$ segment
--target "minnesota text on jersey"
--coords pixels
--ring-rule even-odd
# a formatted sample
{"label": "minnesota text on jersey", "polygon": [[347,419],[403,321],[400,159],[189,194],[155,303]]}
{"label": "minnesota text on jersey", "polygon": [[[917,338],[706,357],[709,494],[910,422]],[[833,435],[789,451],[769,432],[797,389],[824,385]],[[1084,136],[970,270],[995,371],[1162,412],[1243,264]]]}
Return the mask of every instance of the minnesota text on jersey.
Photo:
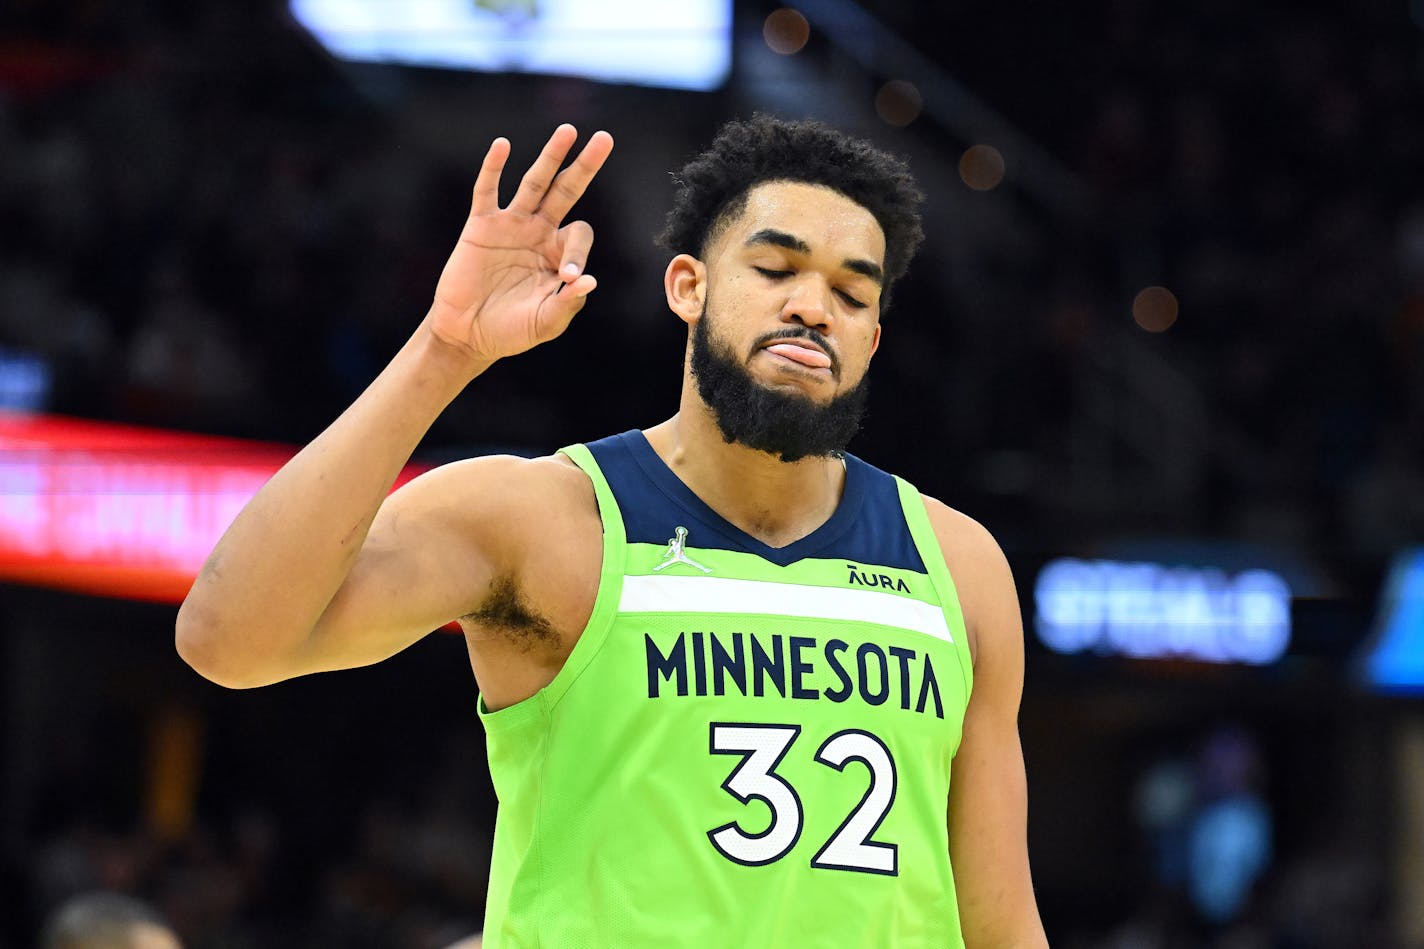
{"label": "minnesota text on jersey", "polygon": [[854,647],[844,639],[832,638],[822,642],[813,636],[757,636],[741,632],[680,631],[666,650],[650,634],[644,633],[648,698],[660,698],[664,683],[675,686],[677,696],[767,695],[771,689],[784,698],[845,702],[855,695],[868,705],[879,706],[895,698],[902,710],[924,713],[931,704],[936,718],[945,718],[935,671],[928,652],[865,641]]}

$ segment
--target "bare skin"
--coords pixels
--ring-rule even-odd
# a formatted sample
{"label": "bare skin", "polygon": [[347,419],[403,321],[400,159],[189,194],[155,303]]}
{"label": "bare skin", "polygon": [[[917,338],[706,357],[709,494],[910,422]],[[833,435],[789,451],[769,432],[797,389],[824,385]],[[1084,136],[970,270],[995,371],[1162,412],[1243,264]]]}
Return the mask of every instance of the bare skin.
{"label": "bare skin", "polygon": [[[480,458],[440,467],[385,497],[422,437],[448,403],[493,363],[559,336],[597,285],[585,268],[593,236],[588,224],[562,222],[612,150],[611,137],[597,132],[568,167],[559,171],[576,138],[573,128],[560,126],[504,210],[495,197],[510,145],[496,139],[477,177],[469,219],[439,281],[431,308],[408,342],[362,396],[258,493],[219,542],[179,613],[176,642],[183,658],[211,680],[237,689],[381,661],[453,619],[462,625],[482,701],[493,710],[530,698],[557,674],[591,615],[601,564],[601,522],[589,479],[566,458]],[[709,304],[715,339],[741,356],[757,381],[825,401],[860,382],[878,345],[884,234],[869,211],[830,189],[793,182],[766,182],[750,191],[745,211],[714,240],[703,260],[679,254],[666,269],[668,307],[692,330]],[[1023,638],[1012,577],[999,547],[981,525],[927,498],[932,523],[961,598],[976,671],[947,812],[967,944],[996,947],[1046,945],[1031,886],[1025,840],[1026,790],[1016,720],[1022,686]],[[785,546],[813,532],[833,514],[844,486],[844,467],[834,458],[809,458],[792,464],[723,440],[685,362],[679,412],[646,432],[653,449],[694,492],[727,520],[771,546]],[[796,323],[813,327],[829,342],[837,369],[808,365],[754,344],[768,333]]]}

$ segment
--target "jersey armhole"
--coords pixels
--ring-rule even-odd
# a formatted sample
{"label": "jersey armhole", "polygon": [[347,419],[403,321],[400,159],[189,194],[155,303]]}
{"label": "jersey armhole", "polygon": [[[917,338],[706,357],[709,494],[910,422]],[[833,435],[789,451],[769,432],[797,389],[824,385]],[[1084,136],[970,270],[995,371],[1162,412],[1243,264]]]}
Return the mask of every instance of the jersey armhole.
{"label": "jersey armhole", "polygon": [[963,678],[966,698],[972,693],[973,665],[964,618],[956,587],[933,529],[921,494],[912,484],[895,475],[902,508],[910,533],[938,596],[947,623],[953,637]]}
{"label": "jersey armhole", "polygon": [[603,530],[602,557],[598,587],[592,612],[579,638],[560,671],[542,692],[545,711],[551,711],[603,645],[616,614],[621,592],[627,547],[624,523],[615,496],[592,453],[583,443],[560,449],[560,453],[572,460],[592,482]]}

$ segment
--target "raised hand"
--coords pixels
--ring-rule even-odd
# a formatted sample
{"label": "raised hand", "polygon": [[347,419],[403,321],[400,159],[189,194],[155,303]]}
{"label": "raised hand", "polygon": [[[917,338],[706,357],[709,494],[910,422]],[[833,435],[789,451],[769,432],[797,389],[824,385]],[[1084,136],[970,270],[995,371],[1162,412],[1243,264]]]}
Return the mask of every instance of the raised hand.
{"label": "raised hand", "polygon": [[610,154],[614,142],[608,132],[596,131],[570,166],[559,171],[578,134],[571,124],[557,127],[506,208],[498,208],[499,181],[511,147],[507,139],[497,138],[487,152],[474,187],[470,215],[439,280],[428,320],[432,332],[442,341],[467,353],[475,362],[485,362],[522,352],[562,334],[597,283],[584,269],[594,236],[587,222],[561,223]]}

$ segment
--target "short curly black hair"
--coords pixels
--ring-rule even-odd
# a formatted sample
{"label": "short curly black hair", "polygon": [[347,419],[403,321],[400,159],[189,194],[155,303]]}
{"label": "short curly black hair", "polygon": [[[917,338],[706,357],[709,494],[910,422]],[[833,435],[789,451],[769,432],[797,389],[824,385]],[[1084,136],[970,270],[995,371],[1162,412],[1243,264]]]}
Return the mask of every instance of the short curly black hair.
{"label": "short curly black hair", "polygon": [[923,237],[919,208],[923,198],[905,162],[867,141],[854,138],[815,120],[785,120],[759,113],[748,120],[724,123],[708,147],[673,175],[677,193],[657,243],[674,253],[703,257],[710,242],[744,209],[750,190],[768,181],[797,181],[829,187],[869,210],[881,227],[886,241],[883,302],[888,304],[889,290],[905,272]]}

